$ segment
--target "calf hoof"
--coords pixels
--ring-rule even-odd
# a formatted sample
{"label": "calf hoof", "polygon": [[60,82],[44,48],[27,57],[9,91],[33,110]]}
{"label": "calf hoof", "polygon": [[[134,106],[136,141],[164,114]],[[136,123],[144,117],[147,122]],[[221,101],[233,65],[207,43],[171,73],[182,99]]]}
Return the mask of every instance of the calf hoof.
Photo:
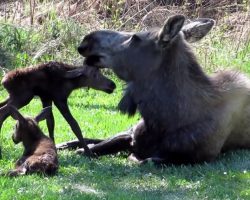
{"label": "calf hoof", "polygon": [[9,171],[6,175],[12,177],[18,176],[19,175],[18,171],[14,170]]}
{"label": "calf hoof", "polygon": [[14,177],[22,175],[25,175],[27,171],[26,169],[21,169],[23,170],[10,170],[7,174],[7,176]]}

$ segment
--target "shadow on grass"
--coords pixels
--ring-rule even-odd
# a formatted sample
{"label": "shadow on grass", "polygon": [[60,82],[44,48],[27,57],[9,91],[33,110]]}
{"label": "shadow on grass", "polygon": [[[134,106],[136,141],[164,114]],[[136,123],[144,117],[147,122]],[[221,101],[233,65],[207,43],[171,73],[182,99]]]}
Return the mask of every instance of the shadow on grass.
{"label": "shadow on grass", "polygon": [[249,175],[244,176],[245,171],[250,169],[249,161],[245,159],[250,153],[250,151],[243,150],[224,154],[213,163],[198,164],[193,166],[188,165],[182,166],[170,166],[163,168],[158,168],[149,164],[143,166],[139,166],[131,163],[120,157],[118,160],[117,156],[108,156],[98,159],[91,160],[71,153],[66,155],[60,155],[60,162],[62,169],[60,176],[69,181],[78,188],[76,185],[93,184],[98,191],[102,191],[109,199],[115,199],[117,196],[131,199],[189,199],[195,196],[195,191],[198,190],[203,192],[208,198],[217,198],[220,192],[223,198],[230,194],[233,199],[238,195],[249,188]]}
{"label": "shadow on grass", "polygon": [[22,197],[30,197],[36,193],[40,194],[44,190],[47,192],[46,197],[55,197],[60,194],[60,199],[155,199],[247,199],[243,192],[249,190],[249,182],[250,174],[245,174],[244,171],[248,171],[250,166],[247,157],[250,157],[250,151],[242,150],[221,155],[215,162],[207,164],[207,163],[191,166],[187,165],[183,166],[171,166],[163,168],[158,168],[149,164],[143,166],[139,166],[128,161],[124,158],[120,156],[105,156],[98,159],[89,160],[89,159],[78,155],[71,151],[59,151],[60,170],[56,176],[49,178],[40,177],[35,175],[17,178],[10,182],[8,181],[2,182],[2,186],[6,188],[23,188],[27,190]]}

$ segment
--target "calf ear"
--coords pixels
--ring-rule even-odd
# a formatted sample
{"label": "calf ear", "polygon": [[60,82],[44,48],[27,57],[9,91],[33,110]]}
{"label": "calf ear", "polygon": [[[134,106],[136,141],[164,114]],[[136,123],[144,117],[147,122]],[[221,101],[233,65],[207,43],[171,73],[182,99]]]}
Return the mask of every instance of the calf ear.
{"label": "calf ear", "polygon": [[16,120],[17,120],[21,123],[26,121],[26,120],[18,110],[17,108],[11,105],[8,105],[9,112],[11,117]]}
{"label": "calf ear", "polygon": [[80,67],[79,68],[72,70],[66,72],[64,76],[64,78],[70,78],[68,79],[75,78],[81,76],[87,75],[84,73],[86,73],[84,69],[85,68]]}
{"label": "calf ear", "polygon": [[199,41],[201,39],[208,34],[208,33],[212,28],[214,26],[215,22],[213,19],[205,18],[200,18],[198,19],[193,21],[185,25],[182,29],[183,35],[184,33],[184,38],[190,43]]}
{"label": "calf ear", "polygon": [[177,15],[170,17],[165,23],[161,30],[160,29],[159,34],[158,39],[159,37],[159,43],[164,44],[168,44],[180,31],[184,23],[185,19],[186,18],[182,15]]}
{"label": "calf ear", "polygon": [[48,118],[52,111],[52,107],[50,106],[45,108],[34,118],[37,123],[39,123],[39,122]]}

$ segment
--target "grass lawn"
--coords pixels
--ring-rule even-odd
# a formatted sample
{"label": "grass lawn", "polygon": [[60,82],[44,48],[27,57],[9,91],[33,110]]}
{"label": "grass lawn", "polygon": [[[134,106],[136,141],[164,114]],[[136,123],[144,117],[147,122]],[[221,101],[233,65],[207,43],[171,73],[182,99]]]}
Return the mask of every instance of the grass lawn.
{"label": "grass lawn", "polygon": [[[72,152],[68,151],[59,151],[60,168],[58,174],[53,177],[45,177],[37,175],[33,175],[15,178],[0,177],[0,200],[17,199],[130,199],[242,199],[250,199],[250,151],[245,150],[224,154],[214,163],[191,166],[174,166],[161,169],[150,165],[140,166],[128,161],[124,155],[102,157],[102,158],[91,161]],[[122,92],[122,86],[117,80],[118,86],[116,92],[110,95],[92,90],[80,90],[73,92],[69,100],[70,107],[75,117],[78,121],[84,132],[85,136],[95,138],[106,138],[118,132],[126,129],[139,119],[139,115],[133,118],[128,118],[122,115],[117,111],[116,106]],[[14,167],[14,163],[21,155],[23,149],[21,145],[14,145],[11,139],[11,135],[15,122],[10,118],[5,122],[1,132],[1,145],[3,148],[3,158],[0,162],[0,173],[5,172]],[[70,131],[69,127],[56,108],[54,109],[56,124],[55,135],[57,143],[69,140],[74,139],[74,134]],[[39,99],[34,99],[30,104],[21,110],[22,113],[33,116],[37,114],[41,108],[41,104]],[[1,89],[0,96],[1,102],[7,95],[5,91]],[[40,125],[47,134],[47,129],[43,121]]]}

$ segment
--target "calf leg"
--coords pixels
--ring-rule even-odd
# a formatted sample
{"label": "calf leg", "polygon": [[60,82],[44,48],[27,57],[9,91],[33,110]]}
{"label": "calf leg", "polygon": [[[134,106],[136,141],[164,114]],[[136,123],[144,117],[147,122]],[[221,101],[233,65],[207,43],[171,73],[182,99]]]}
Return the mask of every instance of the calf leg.
{"label": "calf leg", "polygon": [[10,114],[8,107],[8,105],[11,105],[19,109],[23,107],[29,103],[32,99],[33,97],[34,96],[28,93],[24,93],[20,95],[10,96],[7,102],[4,106],[0,108],[0,131],[2,126],[2,125],[5,120]]}
{"label": "calf leg", "polygon": [[[46,122],[48,129],[49,135],[50,137],[53,141],[55,144],[54,135],[54,131],[55,123],[53,114],[52,107],[51,108],[51,110],[49,115],[47,119],[46,118]],[[46,98],[41,98],[43,108],[51,106],[52,106],[52,101],[50,100],[44,99]]]}
{"label": "calf leg", "polygon": [[10,100],[10,98],[7,98],[6,100],[0,103],[0,129],[1,131],[2,124],[8,116],[6,108],[6,106]]}
{"label": "calf leg", "polygon": [[[6,114],[5,115],[6,109],[2,108],[3,107],[8,103],[9,99],[8,97],[6,100],[0,103],[0,131],[1,133],[1,129],[3,121],[9,116]],[[2,159],[2,149],[0,145],[0,159]]]}
{"label": "calf leg", "polygon": [[9,98],[7,98],[7,99],[0,103],[0,108],[7,104],[9,100]]}
{"label": "calf leg", "polygon": [[22,157],[16,161],[16,165],[15,163],[16,168],[17,168],[24,164],[24,163],[27,159],[27,156],[24,156]]}
{"label": "calf leg", "polygon": [[[9,117],[10,113],[8,107],[8,105],[12,105],[16,107],[18,109],[26,105],[30,102],[33,97],[32,95],[28,94],[22,94],[24,95],[16,96],[12,96],[7,99],[7,100],[0,104],[3,105],[0,109],[0,133],[1,131],[2,125],[5,120]],[[1,147],[0,148],[0,159],[2,158]]]}
{"label": "calf leg", "polygon": [[57,100],[53,102],[55,103],[55,104],[58,109],[70,126],[72,130],[80,142],[81,146],[82,147],[83,147],[85,151],[87,156],[93,156],[93,155],[86,143],[82,135],[81,129],[80,128],[77,122],[72,115],[69,109],[67,104],[67,100]]}
{"label": "calf leg", "polygon": [[11,170],[6,174],[11,177],[22,175],[28,174],[27,173],[27,167],[26,169],[25,165],[23,165],[13,170]]}
{"label": "calf leg", "polygon": [[23,157],[17,161],[16,164],[16,168],[14,170],[10,170],[7,174],[9,176],[13,177],[15,176],[26,175],[28,171],[28,165],[26,161],[26,158],[28,157]]}

